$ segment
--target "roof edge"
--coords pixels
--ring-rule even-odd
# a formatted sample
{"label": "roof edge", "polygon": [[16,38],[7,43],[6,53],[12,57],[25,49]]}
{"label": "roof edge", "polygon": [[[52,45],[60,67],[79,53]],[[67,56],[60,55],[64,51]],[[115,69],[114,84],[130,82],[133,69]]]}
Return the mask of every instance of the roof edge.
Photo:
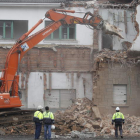
{"label": "roof edge", "polygon": [[55,6],[59,6],[62,4],[60,3],[0,3],[0,6],[48,6],[46,7]]}

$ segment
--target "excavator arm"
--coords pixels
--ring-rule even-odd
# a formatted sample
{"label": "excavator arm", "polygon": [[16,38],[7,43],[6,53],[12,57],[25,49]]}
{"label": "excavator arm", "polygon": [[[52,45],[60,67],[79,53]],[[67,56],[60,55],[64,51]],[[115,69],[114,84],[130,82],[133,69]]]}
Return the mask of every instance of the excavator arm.
{"label": "excavator arm", "polygon": [[107,34],[115,35],[123,39],[123,37],[120,32],[123,31],[117,27],[113,25],[112,25],[106,21],[103,20],[100,15],[97,15],[95,16],[90,12],[85,13],[84,17],[82,18],[71,16],[65,14],[59,13],[56,14],[56,12],[61,12],[65,13],[63,12],[75,13],[75,11],[73,10],[67,10],[57,9],[54,9],[50,10],[44,15],[48,18],[55,22],[60,21],[63,23],[61,24],[77,24],[88,25],[93,28],[98,30],[102,30]]}
{"label": "excavator arm", "polygon": [[[121,38],[123,38],[120,33],[120,29],[116,28],[118,27],[113,26],[109,29],[106,25],[106,22],[99,16],[95,16],[89,12],[85,14],[83,18],[67,15],[67,13],[75,13],[75,11],[71,10],[52,9],[47,12],[46,11],[45,17],[39,20],[38,23],[33,26],[28,32],[21,36],[15,44],[10,50],[7,55],[5,66],[5,67],[2,72],[2,75],[0,81],[0,108],[11,108],[23,106],[19,98],[18,92],[19,74],[19,64],[24,55],[31,49],[41,41],[48,36],[62,25],[77,24],[88,25],[96,29],[101,29],[108,33],[109,34],[113,34],[118,36]],[[47,18],[53,21],[51,24],[32,35],[30,35],[33,30],[42,23],[45,18]]]}

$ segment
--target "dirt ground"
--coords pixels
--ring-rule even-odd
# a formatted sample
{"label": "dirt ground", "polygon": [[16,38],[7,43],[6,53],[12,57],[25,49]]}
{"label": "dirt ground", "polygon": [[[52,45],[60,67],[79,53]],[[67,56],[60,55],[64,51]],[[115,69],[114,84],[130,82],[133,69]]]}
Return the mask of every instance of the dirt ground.
{"label": "dirt ground", "polygon": [[[34,136],[32,135],[28,136],[0,136],[0,140],[34,140]],[[139,140],[140,138],[140,137],[126,137],[122,139],[126,140],[129,139],[129,140],[133,139],[134,140]],[[94,140],[104,140],[105,138],[97,137],[99,138],[94,138]],[[67,139],[70,140],[84,140],[86,139],[79,139],[76,138],[72,139]],[[62,139],[51,139],[54,140],[67,140],[64,138]],[[107,139],[111,139],[111,140],[116,138],[110,137],[110,138],[106,138]],[[87,139],[85,140],[93,140],[93,138],[88,138],[90,139],[85,138]],[[44,140],[43,136],[41,139],[40,137],[40,140]]]}

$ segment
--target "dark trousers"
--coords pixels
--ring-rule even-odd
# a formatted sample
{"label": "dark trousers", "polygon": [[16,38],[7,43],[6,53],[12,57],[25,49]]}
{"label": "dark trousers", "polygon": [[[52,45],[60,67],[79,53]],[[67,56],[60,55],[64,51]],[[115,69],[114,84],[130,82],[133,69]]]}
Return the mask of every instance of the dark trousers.
{"label": "dark trousers", "polygon": [[39,139],[41,131],[42,125],[42,123],[39,123],[35,122],[35,139]]}
{"label": "dark trousers", "polygon": [[50,140],[51,138],[51,125],[44,124],[44,137],[45,139],[49,139]]}
{"label": "dark trousers", "polygon": [[115,136],[118,137],[118,129],[119,127],[120,135],[121,137],[122,135],[122,123],[115,123]]}

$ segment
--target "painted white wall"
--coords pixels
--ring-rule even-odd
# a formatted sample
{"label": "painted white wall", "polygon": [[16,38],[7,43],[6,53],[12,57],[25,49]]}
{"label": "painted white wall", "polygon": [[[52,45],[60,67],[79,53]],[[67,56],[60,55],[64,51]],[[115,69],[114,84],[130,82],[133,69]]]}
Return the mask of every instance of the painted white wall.
{"label": "painted white wall", "polygon": [[[48,6],[23,6],[17,5],[19,6],[0,6],[0,13],[4,13],[2,14],[0,14],[0,20],[28,20],[28,29],[31,29],[40,19],[44,17],[46,12],[50,9],[55,8],[61,8],[57,6],[59,5],[50,8],[48,4]],[[45,41],[43,40],[39,43],[42,44],[51,44],[53,43],[58,44],[75,45],[92,45],[93,43],[93,30],[90,29],[83,25],[76,25],[76,40],[72,41],[71,40],[69,41]],[[69,10],[73,10],[85,12],[90,11],[93,13],[93,9],[88,9],[88,10],[84,8],[72,8]],[[44,22],[36,28],[33,32],[34,33],[38,31],[43,28],[44,28],[45,24]],[[70,15],[83,18],[84,14],[85,13],[71,13]],[[9,41],[0,41],[1,44],[6,44],[15,43],[11,40],[7,40]],[[50,19],[45,19],[48,20]]]}
{"label": "painted white wall", "polygon": [[[92,78],[92,74],[90,73],[81,73],[80,77],[78,79],[77,74],[78,73],[74,73],[73,80],[73,81],[72,80],[72,74],[70,73],[51,73],[51,89],[75,89],[76,91],[76,98],[81,98],[86,97],[92,100],[92,96],[93,90],[92,86],[93,86]],[[31,72],[29,77],[28,88],[28,108],[36,108],[39,104],[43,106],[44,106],[44,101],[43,97],[44,93],[44,84],[43,73],[35,72]],[[47,83],[46,81],[47,87],[48,90],[49,88],[49,73],[45,73],[47,77]],[[85,78],[85,95],[84,93],[83,78]],[[72,86],[72,82],[73,82],[73,87]]]}
{"label": "painted white wall", "polygon": [[[131,48],[131,50],[140,51],[140,34],[133,43],[133,44]],[[140,28],[140,5],[138,5],[136,11],[137,9],[136,20],[139,25]]]}
{"label": "painted white wall", "polygon": [[[127,28],[128,32],[126,35],[125,31],[124,16],[124,10],[118,9],[119,10],[115,9],[100,9],[99,12],[100,16],[105,20],[109,22],[109,23],[118,27],[122,30],[121,34],[123,35],[124,39],[120,39],[120,38],[114,35],[113,36],[113,50],[122,50],[123,48],[122,49],[122,44],[120,44],[124,41],[127,41],[133,43],[133,41],[137,33],[134,26],[134,22],[132,22],[132,17],[133,11],[128,11],[127,9],[126,13],[127,11]],[[100,44],[99,50],[102,50],[101,46]]]}
{"label": "painted white wall", "polygon": [[31,72],[29,76],[28,83],[28,101],[27,105],[28,103],[28,108],[37,108],[38,105],[40,105],[44,106],[44,102],[43,98],[44,92],[43,75],[43,73],[39,72]]}

